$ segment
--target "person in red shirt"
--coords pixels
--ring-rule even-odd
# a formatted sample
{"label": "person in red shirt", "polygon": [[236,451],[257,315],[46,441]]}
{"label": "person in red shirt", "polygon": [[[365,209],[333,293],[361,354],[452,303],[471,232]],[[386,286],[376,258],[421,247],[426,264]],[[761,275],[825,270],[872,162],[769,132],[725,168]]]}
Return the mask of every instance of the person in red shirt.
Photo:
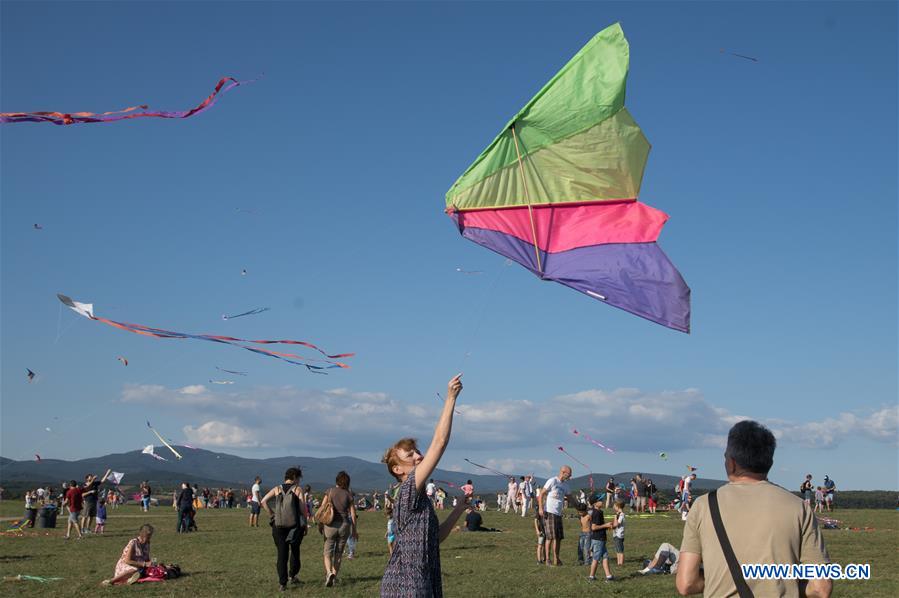
{"label": "person in red shirt", "polygon": [[78,485],[76,481],[72,480],[69,484],[69,487],[65,494],[64,502],[69,512],[65,538],[68,540],[73,526],[79,539],[83,538],[79,522],[79,517],[83,507],[82,489]]}

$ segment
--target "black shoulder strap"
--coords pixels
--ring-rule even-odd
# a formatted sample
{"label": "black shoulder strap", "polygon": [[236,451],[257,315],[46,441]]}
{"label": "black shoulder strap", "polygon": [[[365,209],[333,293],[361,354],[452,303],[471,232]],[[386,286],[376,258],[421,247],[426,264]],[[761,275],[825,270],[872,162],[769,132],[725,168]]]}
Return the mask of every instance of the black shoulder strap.
{"label": "black shoulder strap", "polygon": [[708,495],[708,501],[712,522],[726,561],[740,598],[754,598],[753,592],[749,587],[742,573],[741,569],[726,533],[721,516],[716,490],[712,490]]}

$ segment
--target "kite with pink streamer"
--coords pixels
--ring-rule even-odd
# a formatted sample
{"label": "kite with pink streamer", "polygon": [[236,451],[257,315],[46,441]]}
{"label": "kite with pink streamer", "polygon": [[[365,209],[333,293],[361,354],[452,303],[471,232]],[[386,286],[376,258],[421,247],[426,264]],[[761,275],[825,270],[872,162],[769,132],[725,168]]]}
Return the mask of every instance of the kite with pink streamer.
{"label": "kite with pink streamer", "polygon": [[580,432],[576,429],[572,429],[572,432],[574,435],[581,436],[593,444],[605,450],[610,453],[616,452],[611,448],[606,446],[600,442],[592,438],[586,433]]}

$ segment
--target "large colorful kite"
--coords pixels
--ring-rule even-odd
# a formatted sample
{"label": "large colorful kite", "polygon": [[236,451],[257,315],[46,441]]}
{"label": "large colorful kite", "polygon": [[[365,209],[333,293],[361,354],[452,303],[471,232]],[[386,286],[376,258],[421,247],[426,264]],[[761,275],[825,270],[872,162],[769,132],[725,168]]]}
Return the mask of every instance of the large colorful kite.
{"label": "large colorful kite", "polygon": [[[88,304],[75,301],[65,295],[56,294],[60,301],[77,313],[89,319],[101,322],[114,327],[137,334],[159,338],[178,339],[195,339],[232,345],[256,353],[276,358],[297,365],[303,366],[316,373],[324,373],[317,370],[337,368],[349,368],[346,364],[333,360],[353,356],[353,353],[336,354],[330,355],[315,345],[304,341],[286,340],[249,340],[226,336],[182,333],[144,326],[136,324],[118,322],[93,315],[93,304]],[[279,352],[249,346],[241,343],[254,344],[285,344],[300,345],[314,350],[324,355],[328,359],[314,359],[291,353]],[[305,362],[314,362],[325,363],[328,365],[313,365]]]}
{"label": "large colorful kite", "polygon": [[83,112],[67,113],[47,111],[33,112],[0,112],[0,124],[6,124],[26,122],[47,122],[58,125],[69,125],[79,123],[111,122],[128,119],[151,117],[172,119],[177,118],[187,118],[206,110],[214,104],[218,95],[223,94],[236,87],[253,81],[238,81],[231,77],[223,77],[217,84],[213,92],[202,102],[192,109],[179,111],[148,111],[148,105],[133,106],[120,110],[101,113]]}
{"label": "large colorful kite", "polygon": [[626,80],[629,64],[629,45],[618,23],[598,33],[517,113],[446,194],[446,210],[464,237],[515,261],[545,280],[555,281],[611,305],[679,331],[690,332],[690,289],[656,242],[668,215],[638,201],[642,178],[651,145],[624,106]]}

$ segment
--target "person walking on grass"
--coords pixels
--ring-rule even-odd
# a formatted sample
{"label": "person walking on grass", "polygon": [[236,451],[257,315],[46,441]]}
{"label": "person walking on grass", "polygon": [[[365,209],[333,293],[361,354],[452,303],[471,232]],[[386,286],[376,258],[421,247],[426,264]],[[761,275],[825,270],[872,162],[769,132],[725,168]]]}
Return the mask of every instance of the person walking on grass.
{"label": "person walking on grass", "polygon": [[249,527],[258,527],[258,517],[260,512],[261,490],[261,477],[257,476],[256,477],[252,486],[249,501],[250,512],[249,523]]}
{"label": "person walking on grass", "polygon": [[548,563],[553,566],[561,566],[560,553],[561,547],[560,542],[564,539],[563,520],[563,505],[570,492],[567,482],[571,477],[572,473],[571,466],[563,465],[560,469],[558,475],[547,480],[538,496],[538,509],[544,519],[544,531],[547,543]]}
{"label": "person walking on grass", "polygon": [[508,514],[510,507],[514,512],[516,509],[516,504],[519,492],[519,487],[514,477],[515,476],[509,478],[506,497],[504,512]]}
{"label": "person walking on grass", "polygon": [[397,529],[396,542],[381,582],[380,593],[382,598],[428,597],[439,598],[443,596],[439,544],[448,536],[468,503],[468,499],[459,501],[457,506],[441,524],[438,520],[432,505],[425,495],[425,481],[430,478],[449,444],[456,401],[462,388],[461,373],[450,380],[442,411],[426,454],[422,456],[414,439],[406,438],[400,440],[387,450],[382,460],[386,465],[390,474],[400,483],[394,507]]}
{"label": "person walking on grass", "polygon": [[81,531],[80,518],[83,507],[82,489],[78,486],[77,481],[73,480],[69,482],[69,487],[65,494],[64,502],[69,512],[67,523],[65,539],[70,538],[72,527],[80,540],[83,536]]}
{"label": "person walking on grass", "polygon": [[766,476],[773,465],[776,440],[771,431],[757,422],[745,420],[736,424],[730,429],[724,454],[724,462],[728,483],[709,494],[697,498],[690,511],[684,529],[676,578],[676,588],[681,595],[698,594],[711,597],[742,595],[790,597],[828,598],[834,585],[830,579],[745,579],[738,568],[732,571],[728,564],[729,558],[741,564],[772,563],[787,565],[800,564],[826,564],[830,562],[814,512],[810,506],[790,492],[769,482]]}
{"label": "person walking on grass", "polygon": [[353,495],[349,489],[351,480],[349,475],[343,470],[336,475],[335,486],[326,491],[319,512],[329,503],[332,505],[333,517],[329,523],[320,522],[319,529],[324,537],[324,549],[323,553],[324,567],[326,579],[325,583],[326,587],[332,587],[336,580],[341,567],[344,549],[350,537],[358,539],[357,522],[357,513]]}
{"label": "person walking on grass", "polygon": [[[260,505],[270,517],[270,524],[272,528],[272,536],[277,550],[276,569],[279,580],[279,591],[285,592],[288,581],[297,585],[301,566],[300,555],[300,545],[307,532],[309,515],[303,490],[299,484],[302,474],[300,468],[292,467],[286,470],[283,483],[271,489],[260,501]],[[275,503],[274,512],[267,504],[274,499]]]}
{"label": "person walking on grass", "polygon": [[176,505],[178,512],[178,518],[177,533],[186,533],[190,531],[193,508],[193,491],[190,485],[186,482],[182,482],[180,491],[177,496]]}

